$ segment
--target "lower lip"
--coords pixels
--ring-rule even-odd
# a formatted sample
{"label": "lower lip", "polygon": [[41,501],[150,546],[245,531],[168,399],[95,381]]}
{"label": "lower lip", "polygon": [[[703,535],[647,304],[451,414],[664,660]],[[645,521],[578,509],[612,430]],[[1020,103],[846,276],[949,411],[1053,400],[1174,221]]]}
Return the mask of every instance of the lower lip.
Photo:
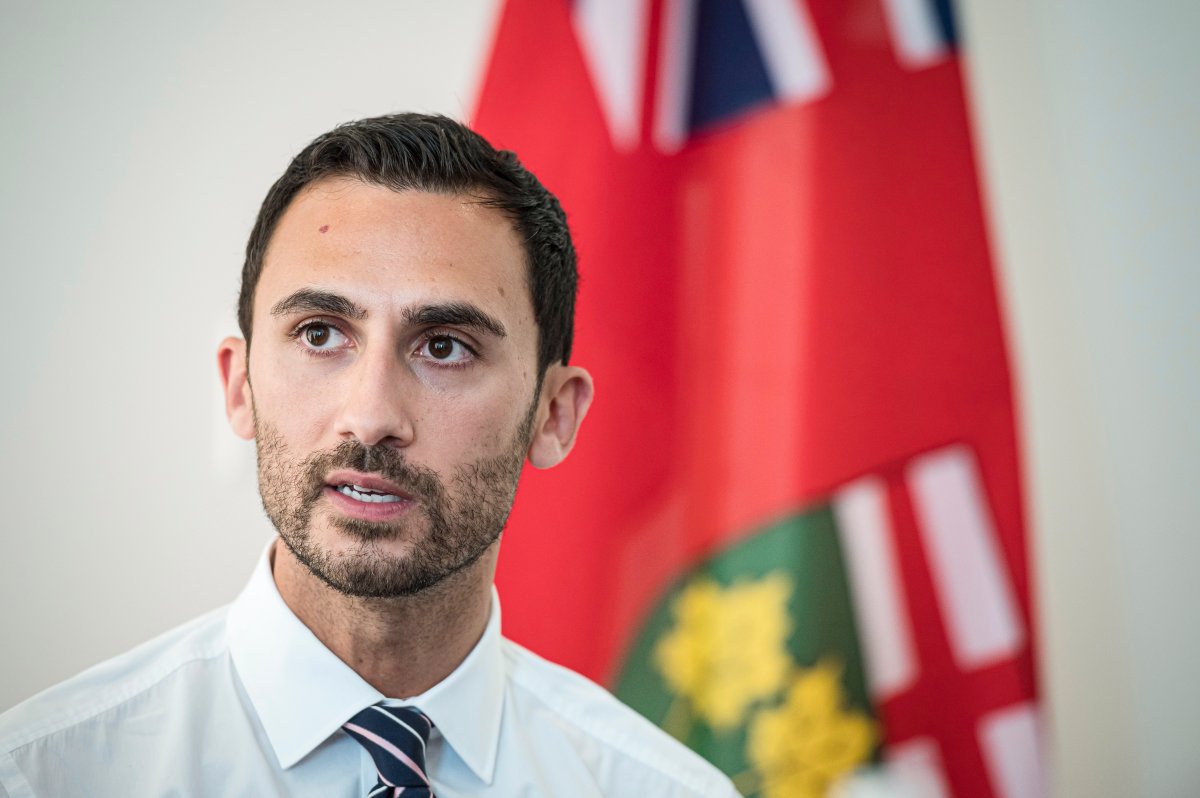
{"label": "lower lip", "polygon": [[325,486],[324,493],[332,503],[342,514],[359,519],[371,521],[386,521],[394,519],[406,512],[415,503],[409,499],[403,499],[393,502],[363,502],[350,497],[330,486]]}

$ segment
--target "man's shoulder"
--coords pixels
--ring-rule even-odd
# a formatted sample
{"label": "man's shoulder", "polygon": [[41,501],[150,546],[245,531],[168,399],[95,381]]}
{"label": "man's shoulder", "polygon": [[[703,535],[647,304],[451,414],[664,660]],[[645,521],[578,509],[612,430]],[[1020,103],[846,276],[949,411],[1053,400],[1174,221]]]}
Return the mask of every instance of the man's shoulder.
{"label": "man's shoulder", "polygon": [[147,693],[190,664],[209,660],[221,656],[227,649],[224,619],[229,608],[223,607],[200,616],[45,690],[0,714],[0,753],[9,753],[36,741],[98,718]]}
{"label": "man's shoulder", "polygon": [[509,678],[514,687],[554,716],[563,733],[583,738],[619,759],[621,768],[641,767],[653,778],[659,778],[692,794],[704,796],[737,796],[728,778],[710,763],[621,702],[607,690],[580,674],[543,658],[514,642],[504,639],[504,652]]}

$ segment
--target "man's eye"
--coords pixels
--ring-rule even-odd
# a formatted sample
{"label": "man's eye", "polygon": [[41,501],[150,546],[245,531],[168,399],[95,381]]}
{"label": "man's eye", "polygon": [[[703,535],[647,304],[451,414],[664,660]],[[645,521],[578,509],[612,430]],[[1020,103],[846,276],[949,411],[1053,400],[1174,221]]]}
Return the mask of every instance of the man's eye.
{"label": "man's eye", "polygon": [[444,335],[436,335],[427,339],[422,349],[422,354],[432,359],[446,363],[458,363],[469,359],[472,353],[468,347],[460,341],[450,336]]}
{"label": "man's eye", "polygon": [[316,350],[327,350],[339,347],[345,340],[345,336],[335,328],[327,324],[316,322],[304,326],[300,332],[300,337],[304,345],[308,348]]}

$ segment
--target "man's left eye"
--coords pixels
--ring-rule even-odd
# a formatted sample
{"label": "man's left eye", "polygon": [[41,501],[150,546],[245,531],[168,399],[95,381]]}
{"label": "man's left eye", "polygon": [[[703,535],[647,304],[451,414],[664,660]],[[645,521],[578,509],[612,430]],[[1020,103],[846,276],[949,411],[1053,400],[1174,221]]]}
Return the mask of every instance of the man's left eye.
{"label": "man's left eye", "polygon": [[434,360],[446,363],[458,363],[469,359],[472,353],[467,346],[460,341],[450,336],[444,335],[436,335],[427,339],[421,349],[421,354]]}

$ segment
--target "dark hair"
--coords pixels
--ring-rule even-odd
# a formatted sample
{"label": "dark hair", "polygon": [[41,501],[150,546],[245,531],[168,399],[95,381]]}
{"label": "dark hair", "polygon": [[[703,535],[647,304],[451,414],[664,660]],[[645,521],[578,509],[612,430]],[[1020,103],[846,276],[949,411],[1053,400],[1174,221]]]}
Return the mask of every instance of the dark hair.
{"label": "dark hair", "polygon": [[558,201],[510,151],[497,151],[481,136],[460,123],[443,116],[403,113],[345,123],[317,138],[300,152],[267,193],[248,241],[238,305],[238,322],[245,340],[250,343],[254,295],[263,267],[264,257],[276,225],[295,196],[307,185],[327,176],[348,176],[398,191],[415,190],[439,193],[476,193],[480,201],[507,214],[526,248],[527,277],[538,333],[538,367],[540,376],[551,363],[567,363],[572,347],[574,307],[578,281],[575,252],[564,213]]}

